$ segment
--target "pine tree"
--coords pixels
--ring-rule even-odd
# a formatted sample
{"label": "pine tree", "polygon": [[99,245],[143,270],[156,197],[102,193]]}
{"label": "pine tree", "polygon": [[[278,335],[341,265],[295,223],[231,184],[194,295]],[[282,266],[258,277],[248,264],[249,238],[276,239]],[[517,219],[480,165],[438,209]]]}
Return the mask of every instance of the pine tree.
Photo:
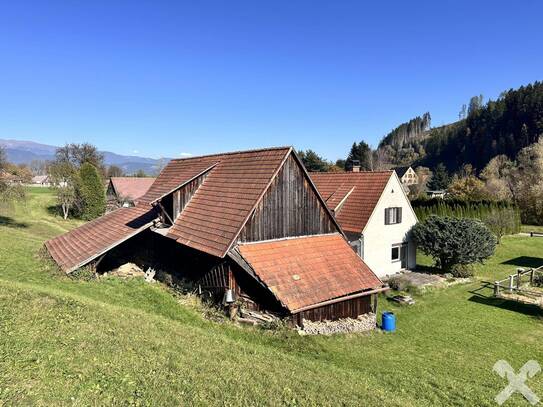
{"label": "pine tree", "polygon": [[105,211],[106,206],[105,191],[100,175],[96,167],[86,161],[80,168],[80,184],[78,190],[78,195],[80,199],[82,214],[82,218],[86,220],[90,220],[101,216]]}
{"label": "pine tree", "polygon": [[360,170],[373,170],[373,164],[372,166],[373,157],[373,153],[371,148],[366,142],[362,141],[359,143],[353,143],[345,164],[345,168],[348,170],[351,170],[353,166],[353,161],[358,161],[360,166]]}
{"label": "pine tree", "polygon": [[447,188],[450,182],[450,178],[446,168],[443,163],[439,163],[434,170],[432,177],[428,184],[429,190],[443,190]]}

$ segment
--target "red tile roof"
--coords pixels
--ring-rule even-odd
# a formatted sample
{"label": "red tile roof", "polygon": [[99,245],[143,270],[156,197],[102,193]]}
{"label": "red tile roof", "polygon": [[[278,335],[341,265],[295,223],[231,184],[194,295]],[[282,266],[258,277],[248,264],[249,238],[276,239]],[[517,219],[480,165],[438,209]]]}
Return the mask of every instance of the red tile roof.
{"label": "red tile roof", "polygon": [[[348,196],[335,212],[335,215],[342,228],[346,231],[357,233],[361,233],[364,229],[388,181],[393,174],[393,171],[377,171],[373,172],[356,172],[334,173],[309,173],[319,192],[324,199],[331,210],[335,210],[337,206],[348,193]],[[347,192],[354,188],[350,194]]]}
{"label": "red tile roof", "polygon": [[86,264],[136,234],[148,228],[150,224],[157,216],[155,210],[146,206],[138,206],[129,208],[121,208],[83,225],[69,232],[45,242],[47,250],[62,270],[68,273]]}
{"label": "red tile roof", "polygon": [[217,156],[207,156],[185,159],[177,159],[171,160],[161,172],[147,192],[138,202],[145,203],[149,204],[172,192],[201,174],[209,170],[218,163]]}
{"label": "red tile roof", "polygon": [[[197,191],[176,221],[168,236],[183,244],[218,257],[224,257],[228,251],[256,205],[291,150],[290,146],[277,148],[239,152],[212,156],[175,160],[162,172],[181,179],[177,171],[185,173],[187,169],[201,164],[201,168],[214,164],[205,181]],[[162,174],[156,181],[161,181]]]}
{"label": "red tile roof", "polygon": [[381,287],[383,283],[356,254],[342,236],[338,234],[331,234],[261,242],[241,244],[238,246],[241,254],[251,266],[259,278],[267,285],[282,304],[293,313],[305,307],[365,290]]}
{"label": "red tile roof", "polygon": [[134,201],[137,200],[145,194],[149,189],[154,182],[156,178],[146,177],[111,177],[110,181],[118,198],[122,198],[129,199]]}

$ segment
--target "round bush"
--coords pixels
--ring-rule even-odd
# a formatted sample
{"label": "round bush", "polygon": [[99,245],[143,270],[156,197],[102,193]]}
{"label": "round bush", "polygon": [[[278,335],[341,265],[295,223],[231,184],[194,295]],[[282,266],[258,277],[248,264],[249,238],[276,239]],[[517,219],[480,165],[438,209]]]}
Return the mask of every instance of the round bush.
{"label": "round bush", "polygon": [[432,215],[424,221],[414,226],[412,230],[413,237],[417,243],[420,250],[425,254],[430,256],[435,260],[436,266],[444,272],[451,272],[477,262],[481,263],[493,254],[496,246],[496,238],[488,228],[479,220],[464,218],[442,217]]}

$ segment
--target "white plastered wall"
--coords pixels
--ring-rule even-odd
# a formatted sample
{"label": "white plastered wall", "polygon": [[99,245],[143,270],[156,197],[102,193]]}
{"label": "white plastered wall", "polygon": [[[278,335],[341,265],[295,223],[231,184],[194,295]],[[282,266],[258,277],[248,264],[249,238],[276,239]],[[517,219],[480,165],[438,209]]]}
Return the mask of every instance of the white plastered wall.
{"label": "white plastered wall", "polygon": [[[400,181],[395,172],[390,178],[362,234],[362,250],[361,256],[366,263],[380,278],[397,273],[403,270],[400,260],[393,263],[391,257],[392,246],[396,244],[407,243],[407,269],[413,269],[416,265],[416,247],[408,232],[417,222],[417,218],[403,189]],[[402,207],[402,221],[398,224],[385,225],[385,209],[391,207]]]}

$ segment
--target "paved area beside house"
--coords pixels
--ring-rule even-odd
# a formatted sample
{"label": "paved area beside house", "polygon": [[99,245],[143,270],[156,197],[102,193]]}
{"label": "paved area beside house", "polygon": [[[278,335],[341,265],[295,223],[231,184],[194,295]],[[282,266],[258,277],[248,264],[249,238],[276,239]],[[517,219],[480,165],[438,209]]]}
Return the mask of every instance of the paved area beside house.
{"label": "paved area beside house", "polygon": [[400,279],[406,284],[411,286],[420,287],[440,283],[445,280],[442,276],[434,274],[423,273],[415,272],[408,271],[394,276],[393,275],[394,279]]}
{"label": "paved area beside house", "polygon": [[412,284],[418,286],[422,286],[436,283],[440,282],[445,279],[439,275],[423,273],[415,272],[408,272],[404,274],[405,278]]}

